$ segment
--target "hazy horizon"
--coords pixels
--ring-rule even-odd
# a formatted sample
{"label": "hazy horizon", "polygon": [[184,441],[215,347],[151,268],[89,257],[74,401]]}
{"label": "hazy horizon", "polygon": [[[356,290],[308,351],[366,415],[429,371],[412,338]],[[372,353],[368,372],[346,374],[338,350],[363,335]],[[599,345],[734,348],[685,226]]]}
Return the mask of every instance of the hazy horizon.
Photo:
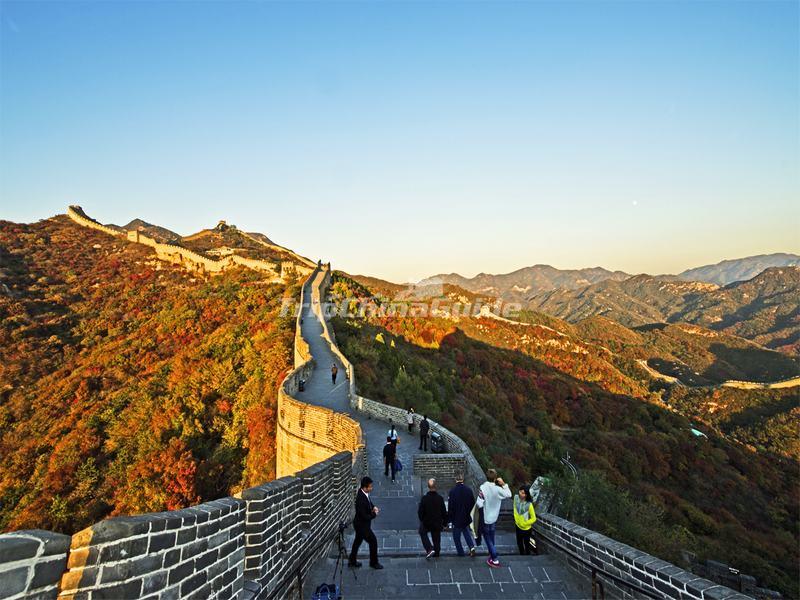
{"label": "hazy horizon", "polygon": [[797,2],[343,3],[64,3],[3,1],[0,8],[0,218],[29,222],[61,212],[73,202],[102,222],[124,224],[137,217],[185,235],[225,220],[343,270],[405,283],[439,273],[506,273],[538,263],[573,269],[600,266],[629,273],[669,274],[727,259],[779,252],[800,253],[800,74]]}
{"label": "hazy horizon", "polygon": [[[115,220],[104,219],[86,208],[82,207],[89,217],[93,218],[104,224],[123,226],[137,218],[152,225],[163,227],[172,231],[182,237],[186,237],[205,229],[213,228],[220,220],[224,220],[230,225],[234,225],[243,230],[252,233],[261,233],[270,238],[273,242],[314,260],[332,261],[332,268],[347,272],[352,275],[375,277],[394,283],[415,283],[425,278],[441,274],[456,274],[469,278],[482,274],[501,275],[508,274],[524,268],[542,265],[553,267],[560,270],[575,270],[595,268],[602,268],[612,271],[621,271],[631,275],[647,274],[652,275],[676,275],[684,271],[698,267],[717,264],[724,261],[777,254],[791,254],[800,256],[800,252],[789,250],[777,250],[769,252],[756,252],[752,254],[737,256],[728,256],[715,260],[689,265],[673,271],[629,271],[625,269],[601,264],[586,264],[575,266],[565,266],[539,261],[531,262],[507,269],[499,269],[484,271],[469,271],[443,270],[426,273],[419,277],[408,279],[393,278],[374,272],[361,272],[347,268],[338,263],[334,256],[322,257],[317,257],[305,255],[302,250],[294,247],[289,243],[276,239],[269,232],[256,230],[248,227],[243,223],[235,223],[226,219],[220,219],[191,231],[185,231],[177,227],[171,227],[167,224],[149,219],[141,215],[132,216]],[[7,220],[1,214],[0,220]],[[40,219],[51,218],[54,214]]]}

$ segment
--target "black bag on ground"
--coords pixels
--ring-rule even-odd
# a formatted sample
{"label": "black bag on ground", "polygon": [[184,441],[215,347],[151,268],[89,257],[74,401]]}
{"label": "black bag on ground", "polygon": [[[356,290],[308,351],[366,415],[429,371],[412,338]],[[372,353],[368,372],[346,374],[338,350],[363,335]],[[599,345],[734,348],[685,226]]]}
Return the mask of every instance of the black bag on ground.
{"label": "black bag on ground", "polygon": [[310,600],[339,600],[340,598],[338,586],[334,583],[330,584],[322,584],[317,587],[315,592]]}

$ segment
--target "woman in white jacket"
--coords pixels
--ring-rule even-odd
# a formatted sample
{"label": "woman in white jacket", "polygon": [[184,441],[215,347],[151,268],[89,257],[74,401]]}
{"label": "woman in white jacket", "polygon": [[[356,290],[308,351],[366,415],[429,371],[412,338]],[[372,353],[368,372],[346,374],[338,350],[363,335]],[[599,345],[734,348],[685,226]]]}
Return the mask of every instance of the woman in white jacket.
{"label": "woman in white jacket", "polygon": [[498,519],[502,500],[511,497],[511,491],[508,485],[499,477],[494,469],[488,469],[487,474],[487,481],[481,485],[476,504],[479,508],[483,508],[484,514],[483,534],[490,556],[487,560],[488,565],[495,568],[500,567],[495,542],[496,523]]}

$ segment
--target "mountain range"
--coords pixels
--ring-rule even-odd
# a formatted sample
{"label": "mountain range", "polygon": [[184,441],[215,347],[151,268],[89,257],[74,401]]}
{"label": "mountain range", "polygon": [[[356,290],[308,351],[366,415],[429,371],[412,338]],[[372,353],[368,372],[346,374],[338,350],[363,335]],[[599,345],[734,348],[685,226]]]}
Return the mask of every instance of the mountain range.
{"label": "mountain range", "polygon": [[[505,274],[492,274],[482,273],[470,278],[454,273],[435,275],[424,279],[416,285],[426,286],[436,283],[451,283],[472,292],[502,298],[509,301],[521,301],[540,293],[552,290],[574,290],[605,281],[624,281],[633,275],[617,270],[613,271],[600,267],[577,269],[558,269],[549,265],[538,264]],[[723,286],[736,281],[751,279],[767,268],[800,265],[800,256],[787,253],[778,253],[722,261],[716,264],[689,269],[676,275],[661,275],[656,277],[661,280],[672,279],[702,282]]]}
{"label": "mountain range", "polygon": [[630,327],[639,327],[651,324],[685,322],[704,326],[710,329],[736,335],[770,348],[796,354],[800,346],[800,267],[770,267],[749,280],[736,282],[723,287],[708,283],[688,282],[671,278],[663,278],[640,275],[621,281],[608,280],[576,290],[555,290],[538,294],[529,299],[526,307],[573,322],[600,315]]}
{"label": "mountain range", "polygon": [[724,286],[734,282],[751,279],[766,269],[772,267],[796,266],[800,265],[800,256],[787,253],[777,253],[773,254],[753,256],[739,259],[725,260],[718,263],[685,270],[678,275],[681,279],[706,282]]}
{"label": "mountain range", "polygon": [[[632,329],[598,315],[572,323],[539,312],[523,311],[514,321],[489,312],[471,318],[437,313],[426,317],[374,316],[331,319],[339,346],[352,362],[359,394],[403,408],[414,407],[452,430],[469,444],[481,464],[490,464],[519,482],[559,469],[559,459],[568,451],[581,473],[599,473],[642,505],[597,528],[613,532],[617,540],[629,526],[636,531],[623,541],[662,557],[685,550],[744,568],[795,598],[796,539],[785,536],[786,527],[796,531],[797,437],[798,387],[747,389],[718,385],[728,379],[771,381],[798,373],[798,359],[726,333],[686,323],[652,325]],[[370,298],[379,305],[387,300],[369,283],[382,283],[335,273],[331,298]],[[586,509],[596,515],[609,505],[626,502],[593,483]],[[438,286],[445,302],[463,295],[447,284]],[[671,384],[658,370],[672,374]]]}

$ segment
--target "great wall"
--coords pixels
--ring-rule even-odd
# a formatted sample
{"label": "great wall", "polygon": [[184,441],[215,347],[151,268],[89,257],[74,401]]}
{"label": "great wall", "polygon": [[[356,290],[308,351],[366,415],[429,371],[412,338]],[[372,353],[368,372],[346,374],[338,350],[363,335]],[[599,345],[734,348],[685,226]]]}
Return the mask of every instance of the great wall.
{"label": "great wall", "polygon": [[[327,572],[333,560],[329,555],[340,522],[350,520],[357,481],[368,472],[387,493],[377,501],[396,510],[415,506],[420,478],[432,476],[450,480],[456,471],[465,471],[468,484],[476,487],[486,476],[468,446],[456,435],[433,421],[432,428],[444,438],[445,454],[427,454],[403,447],[403,456],[412,458],[402,479],[403,493],[379,478],[381,444],[387,422],[404,423],[405,411],[358,395],[353,367],[339,349],[322,307],[331,279],[330,265],[312,268],[301,292],[301,307],[296,323],[294,368],[281,383],[278,396],[277,467],[279,478],[236,495],[175,511],[109,518],[71,536],[37,530],[21,531],[0,535],[0,598],[142,598],[289,599],[309,598],[317,581],[308,578]],[[740,600],[750,597],[548,513],[540,512],[534,529],[545,556],[509,558],[508,579],[492,574],[486,566],[457,571],[470,579],[456,582],[456,569],[440,570],[441,582],[432,569],[415,571],[402,556],[404,535],[396,535],[399,553],[385,571],[359,574],[358,592],[345,594],[349,598],[419,597],[416,593],[446,597],[503,597],[508,599],[538,597],[567,598],[602,597]],[[339,363],[345,380],[331,386],[328,361]],[[740,578],[736,581],[745,593],[762,594],[753,581]],[[92,221],[87,225],[118,237],[121,233]],[[417,514],[394,515],[396,519],[414,522]],[[563,582],[552,579],[559,572],[565,576]],[[386,530],[380,537],[390,538],[394,532]],[[307,383],[300,392],[300,379]]]}
{"label": "great wall", "polygon": [[735,380],[728,380],[712,385],[690,385],[686,384],[676,377],[664,374],[649,366],[646,360],[637,358],[636,363],[652,377],[666,382],[670,384],[685,387],[696,389],[709,389],[730,388],[745,389],[749,390],[758,389],[782,389],[800,386],[800,376],[793,377],[782,380],[771,382],[759,382]]}
{"label": "great wall", "polygon": [[312,272],[316,265],[308,259],[280,246],[269,244],[244,232],[237,232],[247,239],[269,248],[291,256],[293,260],[275,263],[263,260],[252,259],[233,254],[217,260],[202,255],[182,246],[160,242],[137,231],[127,231],[106,226],[87,216],[81,207],[73,205],[68,207],[67,214],[71,219],[80,225],[100,231],[116,237],[124,238],[132,242],[142,244],[153,248],[158,259],[183,266],[189,270],[201,273],[216,274],[236,266],[243,266],[269,276],[268,281],[283,282],[291,271],[301,277]]}

